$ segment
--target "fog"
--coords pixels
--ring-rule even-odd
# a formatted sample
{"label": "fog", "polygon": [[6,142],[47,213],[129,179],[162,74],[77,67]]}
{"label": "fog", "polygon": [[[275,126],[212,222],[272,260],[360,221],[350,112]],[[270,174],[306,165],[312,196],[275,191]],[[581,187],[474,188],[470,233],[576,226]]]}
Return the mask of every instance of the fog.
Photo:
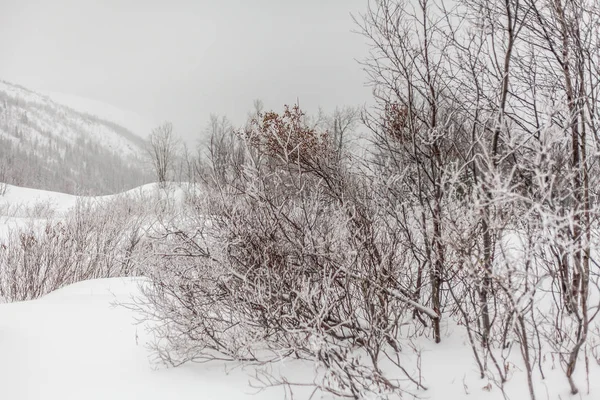
{"label": "fog", "polygon": [[367,0],[253,0],[123,1],[37,0],[0,0],[0,78],[40,91],[65,93],[100,101],[137,113],[154,121],[171,120],[179,134],[189,140],[198,138],[211,113],[226,115],[237,124],[242,123],[254,100],[260,98],[268,109],[281,109],[284,104],[298,102],[309,112],[316,112],[318,105],[329,111],[339,105],[357,105],[368,101],[370,91],[365,85],[366,77],[357,61],[366,55],[365,39],[352,31],[357,28],[350,14],[356,15],[366,8]]}

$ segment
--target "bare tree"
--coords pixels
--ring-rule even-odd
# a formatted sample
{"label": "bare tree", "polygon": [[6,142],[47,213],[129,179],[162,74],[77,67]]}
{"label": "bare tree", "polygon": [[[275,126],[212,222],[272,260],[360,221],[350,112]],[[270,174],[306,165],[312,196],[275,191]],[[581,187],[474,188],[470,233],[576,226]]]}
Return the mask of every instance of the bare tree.
{"label": "bare tree", "polygon": [[[284,356],[316,361],[319,388],[353,398],[397,398],[407,391],[425,390],[401,348],[411,347],[413,336],[430,333],[435,343],[443,341],[443,321],[453,319],[465,329],[481,378],[495,383],[502,392],[510,378],[511,348],[518,348],[531,400],[536,399],[536,380],[544,378],[549,358],[559,360],[573,394],[580,390],[573,375],[598,335],[600,278],[592,249],[600,247],[598,195],[599,103],[600,11],[592,0],[509,0],[501,2],[458,0],[451,9],[440,0],[375,0],[357,22],[371,45],[371,54],[364,62],[377,103],[363,117],[373,137],[371,157],[363,159],[342,150],[356,114],[338,110],[331,119],[306,117],[296,105],[281,113],[256,111],[242,132],[213,135],[208,174],[215,183],[204,199],[202,215],[211,215],[210,231],[178,231],[176,248],[186,252],[166,268],[157,267],[153,300],[162,314],[170,318],[177,337],[172,349],[184,359],[219,357],[266,363]],[[258,356],[258,345],[273,356],[267,360]],[[266,374],[266,384],[285,383]]]}
{"label": "bare tree", "polygon": [[166,122],[154,129],[149,138],[149,144],[148,153],[158,182],[161,187],[164,187],[169,178],[169,175],[174,165],[177,155],[178,141],[173,134],[173,127],[170,122]]}
{"label": "bare tree", "polygon": [[[593,270],[590,249],[598,211],[592,207],[591,183],[597,176],[596,164],[589,156],[592,146],[597,148],[598,82],[598,5],[589,1],[516,1],[495,2],[471,0],[457,1],[451,9],[434,0],[412,2],[376,0],[360,21],[361,31],[372,43],[371,55],[363,64],[374,88],[377,104],[366,120],[375,137],[377,169],[388,183],[383,189],[392,204],[402,204],[409,212],[392,214],[407,233],[408,246],[418,266],[414,296],[427,298],[430,306],[442,315],[445,309],[461,310],[462,324],[467,327],[483,378],[489,362],[501,388],[506,380],[506,372],[495,346],[506,346],[511,336],[520,344],[529,379],[530,396],[534,398],[532,368],[536,358],[542,374],[541,336],[560,358],[573,393],[578,391],[572,376],[588,337],[596,306],[589,303]],[[556,297],[556,307],[542,306],[540,286]],[[519,236],[518,257],[506,242],[511,235]],[[453,302],[442,299],[444,288],[453,296]],[[541,283],[550,276],[555,286],[548,288]],[[434,338],[441,339],[434,320]],[[429,271],[429,286],[421,277]]]}
{"label": "bare tree", "polygon": [[0,162],[0,196],[4,196],[6,193],[8,188],[7,179],[7,171],[8,167],[5,165],[5,161],[4,160]]}
{"label": "bare tree", "polygon": [[[345,172],[330,133],[306,126],[303,112],[297,107],[288,107],[280,114],[273,112],[259,113],[235,139],[236,146],[244,151],[245,156],[227,159],[233,174],[213,167],[215,189],[206,193],[205,208],[199,212],[210,215],[210,228],[194,233],[179,230],[170,234],[179,250],[173,257],[156,259],[157,265],[148,272],[153,281],[148,297],[161,317],[168,321],[157,335],[173,339],[159,351],[164,359],[175,364],[186,360],[220,358],[266,363],[290,356],[315,362],[319,380],[313,383],[317,388],[356,399],[369,394],[395,394],[423,389],[424,385],[413,371],[412,361],[400,356],[400,349],[411,345],[410,338],[399,333],[414,309],[428,318],[437,319],[438,313],[412,297],[410,266],[394,224],[388,225],[378,197],[370,189],[368,179]],[[266,385],[290,383],[265,373],[262,377]],[[211,154],[220,158],[220,151]]]}

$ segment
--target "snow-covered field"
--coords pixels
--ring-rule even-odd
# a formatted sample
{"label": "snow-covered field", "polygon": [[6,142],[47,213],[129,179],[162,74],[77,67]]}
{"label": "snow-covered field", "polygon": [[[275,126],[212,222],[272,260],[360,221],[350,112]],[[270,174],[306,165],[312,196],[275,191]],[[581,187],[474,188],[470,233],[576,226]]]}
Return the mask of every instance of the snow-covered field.
{"label": "snow-covered field", "polygon": [[[81,282],[59,290],[38,300],[0,305],[0,375],[2,399],[111,399],[115,400],[126,399],[250,399],[255,390],[248,386],[248,377],[239,369],[227,371],[234,366],[207,364],[167,369],[151,361],[151,354],[145,346],[148,339],[142,326],[136,325],[133,313],[124,307],[115,306],[115,302],[129,302],[131,295],[136,293],[138,285],[135,279],[119,278]],[[255,397],[262,399],[279,399],[281,394],[271,392],[266,396]]]}
{"label": "snow-covered field", "polygon": [[5,195],[0,197],[0,218],[8,219],[6,218],[25,218],[41,214],[45,211],[54,215],[63,215],[77,205],[78,201],[109,202],[118,198],[125,198],[133,200],[143,200],[150,201],[159,199],[168,195],[169,199],[179,203],[183,200],[186,191],[192,190],[189,186],[175,185],[167,192],[159,187],[155,184],[147,184],[116,195],[96,196],[77,196],[69,194],[29,188],[7,185],[7,190]]}
{"label": "snow-covered field", "polygon": [[[272,400],[284,398],[280,387],[258,392],[251,384],[252,370],[237,368],[233,365],[217,362],[168,368],[156,363],[146,345],[150,339],[142,325],[138,325],[133,312],[117,303],[131,302],[131,296],[138,293],[138,280],[131,278],[117,278],[80,282],[33,301],[0,305],[0,373],[3,399],[105,399],[120,400],[143,399],[184,399],[207,400],[243,399]],[[461,339],[447,332],[448,336],[442,346],[428,345],[423,361],[423,374],[430,389],[421,393],[422,398],[446,400],[503,399],[499,390],[478,377]],[[565,383],[559,376],[547,378],[547,387],[536,388],[542,399],[570,399]],[[526,384],[522,371],[515,370],[508,388],[509,399],[522,400]],[[592,378],[591,393],[600,393],[600,383]],[[310,367],[297,365],[305,375],[310,373]],[[572,398],[597,399],[594,395],[572,396]],[[593,365],[592,377],[600,375],[600,369]]]}
{"label": "snow-covered field", "polygon": [[[124,306],[138,296],[142,278],[112,278],[80,282],[60,289],[36,300],[0,305],[0,398],[9,400],[30,399],[106,399],[117,400],[146,399],[189,399],[204,400],[247,399],[272,400],[285,398],[283,388],[273,388],[258,392],[252,383],[253,370],[222,362],[214,362],[169,368],[157,363],[148,345],[153,339],[134,311]],[[422,351],[422,379],[428,390],[415,393],[423,399],[457,400],[481,399],[488,400],[504,399],[503,393],[492,383],[479,377],[464,332],[460,327],[449,325],[444,328],[444,337],[440,346],[425,338],[416,344]],[[584,368],[580,368],[576,378],[583,390],[581,395],[570,396],[566,380],[557,362],[556,369],[547,368],[546,380],[534,387],[539,399],[599,399],[600,393],[600,367],[590,358],[590,382],[585,383]],[[0,204],[5,209],[16,206],[20,202],[45,202],[63,213],[76,204],[78,197],[11,186],[6,196],[0,198]],[[525,399],[528,392],[524,371],[520,364],[519,349],[514,345],[508,366],[510,380],[506,386],[506,397],[515,400]],[[311,364],[288,361],[273,366],[286,374],[306,382],[313,380]],[[307,398],[312,391],[308,388],[300,388],[294,398]],[[156,188],[151,185],[134,190],[129,193],[152,193]],[[3,215],[0,225],[6,225],[10,219]],[[315,398],[332,398],[318,394]]]}

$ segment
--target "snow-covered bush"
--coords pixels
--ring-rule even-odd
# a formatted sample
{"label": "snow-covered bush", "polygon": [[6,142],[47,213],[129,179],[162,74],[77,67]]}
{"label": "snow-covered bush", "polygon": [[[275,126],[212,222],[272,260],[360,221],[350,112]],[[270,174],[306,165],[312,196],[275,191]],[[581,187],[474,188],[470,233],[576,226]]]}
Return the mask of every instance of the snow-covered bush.
{"label": "snow-covered bush", "polygon": [[231,136],[213,143],[205,197],[196,203],[205,220],[165,231],[161,258],[155,259],[147,292],[156,317],[163,320],[159,333],[161,355],[175,362],[195,359],[220,358],[264,362],[286,355],[316,361],[317,387],[354,398],[397,398],[405,391],[424,387],[406,366],[412,335],[432,336],[434,343],[443,341],[443,326],[456,326],[469,340],[480,376],[504,390],[517,361],[525,372],[531,400],[552,359],[563,369],[573,395],[581,389],[574,375],[597,349],[600,276],[597,259],[600,208],[597,204],[600,91],[598,87],[598,6],[596,2],[508,1],[499,4],[476,0],[458,3],[450,10],[443,2],[378,0],[356,21],[372,46],[364,65],[372,84],[376,102],[363,117],[373,140],[370,157],[349,159],[337,151],[330,134],[308,127],[298,108],[287,108],[283,114],[259,113],[236,140]]}
{"label": "snow-covered bush", "polygon": [[0,295],[11,301],[34,299],[62,286],[79,281],[88,279],[130,275],[137,273],[137,260],[141,254],[142,229],[145,223],[145,214],[134,206],[118,199],[108,202],[97,202],[83,199],[78,201],[77,205],[62,218],[52,218],[44,220],[31,219],[26,227],[10,227],[6,240],[0,244]]}
{"label": "snow-covered bush", "polygon": [[144,273],[152,282],[143,289],[150,303],[148,318],[155,319],[159,356],[174,365],[190,360],[225,359],[263,363],[291,356],[314,362],[320,379],[315,385],[321,389],[352,397],[397,393],[422,387],[422,383],[409,372],[401,358],[412,359],[411,337],[418,328],[410,321],[415,310],[430,320],[438,318],[438,313],[413,298],[414,281],[401,239],[392,225],[386,224],[386,216],[366,179],[343,171],[327,134],[314,131],[303,124],[301,111],[294,107],[281,114],[267,113],[254,120],[237,143],[247,143],[245,162],[230,169],[236,173],[226,179],[222,175],[214,180],[215,191],[204,195],[201,209],[205,214],[181,229],[166,229],[163,240],[155,245],[163,249]]}

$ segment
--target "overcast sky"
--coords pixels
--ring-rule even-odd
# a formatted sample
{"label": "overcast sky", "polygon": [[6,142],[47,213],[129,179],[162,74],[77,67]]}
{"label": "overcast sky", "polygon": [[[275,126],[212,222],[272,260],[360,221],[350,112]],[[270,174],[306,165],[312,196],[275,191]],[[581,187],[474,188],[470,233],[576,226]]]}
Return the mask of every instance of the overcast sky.
{"label": "overcast sky", "polygon": [[329,110],[338,105],[357,105],[369,100],[370,90],[364,84],[366,77],[355,59],[361,59],[366,51],[365,39],[351,31],[356,28],[349,13],[363,12],[368,0],[186,0],[0,0],[0,78],[37,90],[66,93],[97,100],[139,113],[156,121],[170,120],[181,135],[189,139],[199,134],[211,113],[228,116],[239,124],[251,108],[254,99],[262,99],[268,109],[280,109],[283,104],[300,100],[301,106],[312,112],[320,105]]}

